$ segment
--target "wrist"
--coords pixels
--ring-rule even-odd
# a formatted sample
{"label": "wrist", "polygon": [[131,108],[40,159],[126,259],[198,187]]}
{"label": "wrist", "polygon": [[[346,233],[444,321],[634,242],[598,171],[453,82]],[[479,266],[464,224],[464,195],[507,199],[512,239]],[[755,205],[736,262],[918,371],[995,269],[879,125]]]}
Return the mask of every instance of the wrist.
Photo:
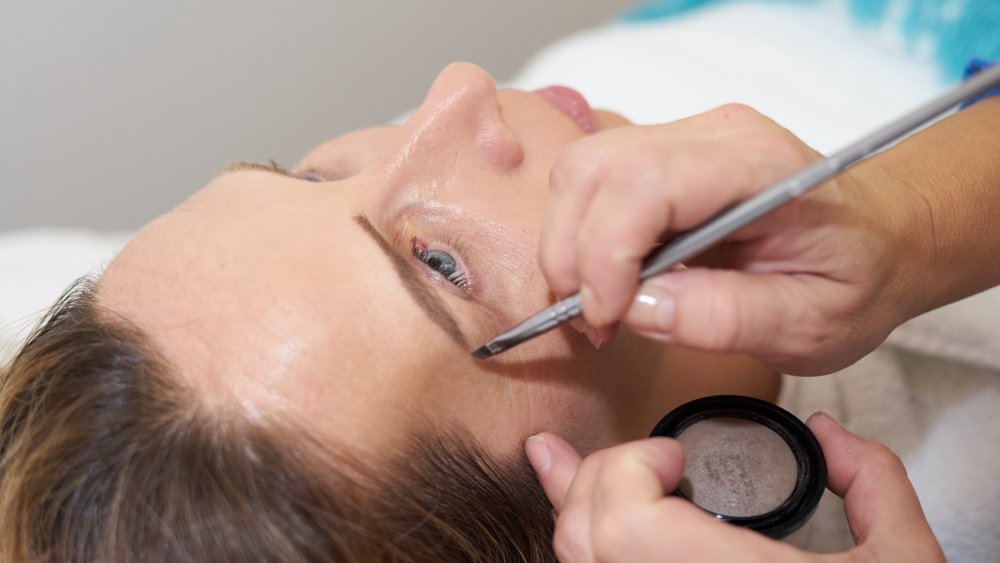
{"label": "wrist", "polygon": [[866,161],[851,171],[852,179],[859,184],[859,190],[866,195],[864,203],[868,208],[873,226],[867,235],[875,239],[869,243],[882,251],[871,266],[875,269],[869,280],[876,295],[871,304],[875,309],[868,318],[884,320],[886,334],[900,324],[932,308],[930,304],[935,301],[934,292],[925,279],[927,273],[938,269],[939,252],[933,205],[922,192],[922,186],[902,174],[894,173],[886,161],[886,153]]}
{"label": "wrist", "polygon": [[894,286],[899,302],[900,322],[986,289],[1000,283],[1000,262],[992,258],[1000,254],[1000,160],[1000,98],[993,97],[955,114],[864,163],[864,177],[870,189],[883,192],[886,198],[883,202],[897,219],[903,236]]}

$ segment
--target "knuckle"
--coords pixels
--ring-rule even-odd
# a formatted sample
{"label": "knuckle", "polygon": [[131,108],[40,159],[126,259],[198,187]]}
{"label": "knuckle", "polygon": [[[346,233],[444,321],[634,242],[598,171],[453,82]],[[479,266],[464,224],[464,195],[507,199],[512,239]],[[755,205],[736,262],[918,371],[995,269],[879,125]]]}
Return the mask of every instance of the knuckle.
{"label": "knuckle", "polygon": [[758,133],[755,138],[749,141],[758,154],[770,161],[779,164],[783,173],[791,169],[802,167],[810,161],[808,150],[800,140],[787,130],[776,125]]}
{"label": "knuckle", "polygon": [[878,442],[872,442],[870,446],[869,457],[873,462],[890,471],[897,473],[906,474],[906,468],[901,458],[892,450],[888,447]]}
{"label": "knuckle", "polygon": [[607,172],[608,180],[604,187],[618,194],[633,192],[659,186],[662,178],[665,165],[665,157],[657,147],[653,146],[637,147],[634,151],[622,156],[614,162],[613,168]]}
{"label": "knuckle", "polygon": [[617,320],[624,314],[628,307],[637,284],[638,272],[638,265],[629,260],[629,256],[615,248],[605,244],[589,244],[583,241],[577,250],[579,285],[588,289],[595,300],[588,305],[597,309],[588,309],[586,304],[584,310],[587,320],[597,327]]}
{"label": "knuckle", "polygon": [[605,287],[612,277],[619,278],[632,275],[633,264],[636,260],[636,253],[632,252],[630,248],[607,243],[605,237],[592,234],[581,238],[577,246],[577,255],[580,266],[581,275],[595,283],[601,282],[601,290],[611,288]]}
{"label": "knuckle", "polygon": [[617,481],[634,479],[640,476],[655,472],[657,466],[669,459],[669,455],[665,453],[669,447],[663,442],[646,439],[621,445],[609,450],[602,468],[604,478]]}
{"label": "knuckle", "polygon": [[614,448],[608,451],[607,458],[604,465],[612,474],[619,474],[630,470],[642,461],[643,454],[639,449],[630,444],[627,444],[620,447]]}
{"label": "knuckle", "polygon": [[598,183],[604,172],[604,165],[602,160],[597,158],[586,144],[580,143],[568,146],[553,166],[549,174],[550,184],[550,190],[555,193],[573,192],[579,190],[581,186],[593,185]]}
{"label": "knuckle", "polygon": [[581,229],[575,245],[575,255],[579,268],[581,277],[590,282],[595,270],[603,270],[607,268],[608,261],[612,258],[613,249],[605,242],[607,238],[596,232],[601,228],[588,222]]}
{"label": "knuckle", "polygon": [[[744,332],[741,326],[748,321],[742,317],[743,311],[740,307],[740,299],[738,294],[723,287],[714,288],[708,287],[704,293],[709,297],[703,305],[698,316],[701,320],[699,330],[703,331],[701,338],[691,335],[697,340],[704,339],[704,347],[713,350],[736,350],[742,343]],[[708,282],[709,286],[719,285],[714,278]],[[677,326],[677,331],[683,331],[685,327]]]}
{"label": "knuckle", "polygon": [[741,103],[727,103],[713,109],[708,112],[712,117],[721,121],[754,121],[766,118],[755,109],[748,105]]}

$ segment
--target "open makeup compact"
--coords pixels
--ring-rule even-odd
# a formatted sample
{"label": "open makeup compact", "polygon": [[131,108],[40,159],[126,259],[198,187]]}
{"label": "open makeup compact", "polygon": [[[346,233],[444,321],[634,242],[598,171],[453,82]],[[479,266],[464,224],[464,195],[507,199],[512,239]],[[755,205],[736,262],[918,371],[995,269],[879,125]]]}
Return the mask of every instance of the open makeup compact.
{"label": "open makeup compact", "polygon": [[826,487],[827,469],[820,445],[806,425],[789,412],[773,404],[754,398],[731,395],[719,395],[694,400],[671,411],[656,426],[650,435],[670,437],[680,441],[685,451],[684,473],[675,494],[689,500],[718,519],[755,530],[775,538],[785,537],[801,527],[814,512]]}

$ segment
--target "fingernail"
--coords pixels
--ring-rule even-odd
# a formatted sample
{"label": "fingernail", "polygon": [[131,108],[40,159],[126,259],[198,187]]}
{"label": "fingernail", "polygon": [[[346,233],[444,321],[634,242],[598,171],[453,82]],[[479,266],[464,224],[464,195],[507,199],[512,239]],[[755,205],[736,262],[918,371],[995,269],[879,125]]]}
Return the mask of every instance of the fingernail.
{"label": "fingernail", "polygon": [[820,422],[821,424],[826,423],[828,424],[831,423],[847,431],[846,427],[838,420],[827,413],[823,411],[817,411],[810,416],[809,419]]}
{"label": "fingernail", "polygon": [[578,316],[570,319],[569,323],[573,329],[582,334],[586,334],[586,333],[591,327],[586,322],[583,318]]}
{"label": "fingernail", "polygon": [[613,339],[617,331],[617,324],[613,324],[602,327],[591,327],[585,332],[585,336],[595,349],[599,349],[605,344]]}
{"label": "fingernail", "polygon": [[675,315],[675,302],[673,296],[664,289],[647,284],[643,287],[634,299],[632,305],[626,315],[625,322],[636,331],[651,334],[664,335],[670,332],[673,327]]}
{"label": "fingernail", "polygon": [[526,440],[525,445],[525,453],[536,472],[540,475],[546,474],[549,470],[551,466],[551,453],[544,437],[540,435],[533,435]]}
{"label": "fingernail", "polygon": [[649,331],[639,330],[633,330],[634,333],[638,335],[655,341],[667,343],[672,341],[671,334],[666,332]]}

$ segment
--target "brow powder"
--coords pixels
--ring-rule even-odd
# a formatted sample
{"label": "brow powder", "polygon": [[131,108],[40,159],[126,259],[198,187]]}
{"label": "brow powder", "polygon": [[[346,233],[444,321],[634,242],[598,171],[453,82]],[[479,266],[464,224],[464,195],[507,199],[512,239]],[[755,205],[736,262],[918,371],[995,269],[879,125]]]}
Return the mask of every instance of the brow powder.
{"label": "brow powder", "polygon": [[702,419],[685,429],[676,437],[685,449],[685,468],[678,489],[686,497],[697,505],[716,514],[737,517],[749,517],[764,514],[779,507],[792,493],[797,481],[797,464],[793,453],[785,440],[768,427],[750,420],[732,417]]}

